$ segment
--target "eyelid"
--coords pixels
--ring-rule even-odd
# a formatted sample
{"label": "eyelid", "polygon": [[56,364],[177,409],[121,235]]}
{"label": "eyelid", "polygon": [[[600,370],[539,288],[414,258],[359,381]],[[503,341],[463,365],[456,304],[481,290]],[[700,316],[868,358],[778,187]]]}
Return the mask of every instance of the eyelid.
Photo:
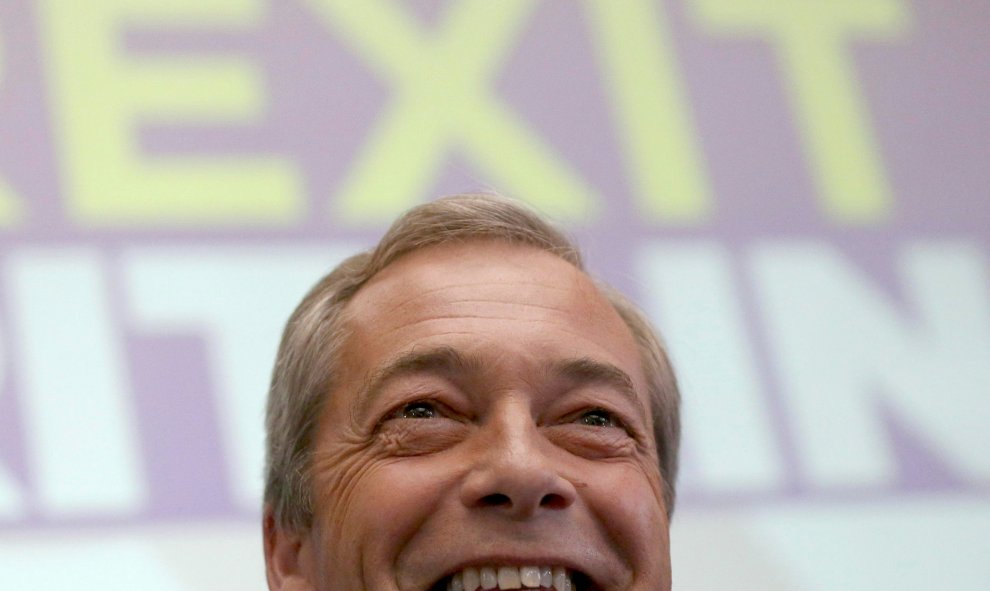
{"label": "eyelid", "polygon": [[416,398],[396,404],[385,414],[386,418],[390,418],[400,416],[405,410],[408,407],[416,405],[423,405],[432,407],[436,410],[438,414],[442,414],[442,409],[440,403],[428,398]]}
{"label": "eyelid", "polygon": [[646,431],[648,427],[639,420],[632,418],[617,405],[603,404],[599,401],[593,401],[564,415],[564,423],[575,423],[586,413],[599,410],[609,414],[614,424],[611,428],[620,429],[639,445],[645,444],[648,440],[649,435]]}
{"label": "eyelid", "polygon": [[410,409],[418,407],[427,408],[436,415],[442,415],[442,410],[437,406],[440,406],[430,401],[420,400],[416,400],[402,405],[395,410],[390,416],[400,418],[409,418]]}
{"label": "eyelid", "polygon": [[[425,394],[419,393],[411,395],[390,407],[387,411],[382,414],[376,425],[376,430],[387,421],[391,420],[402,419],[401,414],[407,406],[418,404],[426,404],[435,408],[439,418],[453,418],[457,413],[450,405],[439,399],[439,394],[435,392],[431,394]],[[425,420],[423,419],[408,419],[411,420]]]}
{"label": "eyelid", "polygon": [[586,410],[581,413],[581,417],[585,416],[590,413],[600,412],[608,416],[609,421],[611,422],[613,426],[621,428],[626,428],[626,420],[616,412],[606,408],[600,407],[594,407]]}
{"label": "eyelid", "polygon": [[635,393],[610,382],[588,381],[568,384],[561,390],[561,398],[569,401],[575,407],[582,406],[586,409],[600,408],[621,418],[628,424],[633,424],[636,417],[640,417],[649,412],[640,402]]}
{"label": "eyelid", "polygon": [[628,421],[619,412],[604,406],[596,405],[582,408],[568,415],[568,421],[573,422],[578,421],[590,413],[600,412],[608,417],[615,427],[622,428],[626,428]]}

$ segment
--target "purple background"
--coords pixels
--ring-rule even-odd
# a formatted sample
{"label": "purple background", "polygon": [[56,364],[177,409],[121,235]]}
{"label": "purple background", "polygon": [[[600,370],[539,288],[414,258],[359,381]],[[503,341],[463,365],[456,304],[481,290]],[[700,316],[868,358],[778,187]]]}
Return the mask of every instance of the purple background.
{"label": "purple background", "polygon": [[[954,1],[914,0],[907,2],[912,26],[905,37],[892,40],[850,39],[846,44],[895,204],[888,219],[858,227],[839,223],[822,214],[776,51],[767,38],[710,36],[688,14],[689,2],[661,2],[691,110],[703,166],[715,203],[712,220],[691,224],[644,220],[635,207],[622,156],[623,147],[584,12],[564,1],[541,1],[495,78],[493,93],[607,200],[594,219],[572,226],[595,274],[639,298],[630,252],[649,241],[714,240],[738,254],[760,241],[796,239],[824,242],[835,248],[898,302],[901,297],[893,256],[907,240],[968,240],[986,252],[989,246],[990,120],[986,113],[990,87],[990,5],[981,0]],[[57,146],[62,139],[53,118],[37,7],[26,0],[0,2],[0,176],[24,200],[25,222],[0,230],[0,252],[28,246],[94,246],[111,260],[125,247],[210,243],[348,241],[371,244],[385,227],[344,225],[325,212],[393,92],[304,3],[272,1],[260,27],[243,30],[133,26],[119,40],[127,54],[231,54],[244,57],[263,72],[269,106],[260,126],[145,125],[139,139],[147,159],[174,154],[278,154],[296,163],[305,181],[307,212],[299,222],[283,228],[146,226],[90,228],[77,225],[66,215]],[[130,333],[125,344],[150,493],[150,507],[137,516],[79,520],[88,524],[254,517],[238,511],[229,498],[222,453],[216,438],[216,410],[202,338],[195,334],[151,336]],[[840,501],[859,496],[897,496],[928,491],[987,491],[987,485],[961,481],[922,441],[892,419],[886,422],[900,461],[901,477],[896,489],[836,492],[816,490],[802,481],[787,422],[783,420],[770,351],[756,319],[752,292],[739,280],[741,303],[787,467],[786,487],[770,495],[728,496],[685,490],[681,506],[760,504],[793,498]],[[5,382],[0,383],[0,461],[31,491],[21,414],[17,343],[1,332]],[[454,151],[421,199],[497,185]],[[434,27],[446,8],[443,3],[413,2],[408,6],[425,27]],[[29,508],[27,519],[0,523],[0,528],[64,527]],[[11,327],[11,313],[0,277],[0,327]]]}

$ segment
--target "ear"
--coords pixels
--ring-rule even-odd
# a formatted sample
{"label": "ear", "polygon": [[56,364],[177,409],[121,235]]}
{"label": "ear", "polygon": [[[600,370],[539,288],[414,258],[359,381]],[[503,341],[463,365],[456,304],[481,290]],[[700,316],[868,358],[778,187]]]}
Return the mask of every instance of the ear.
{"label": "ear", "polygon": [[263,539],[267,580],[270,591],[314,591],[316,587],[315,574],[311,539],[307,532],[299,532],[278,525],[271,507],[266,504],[263,517]]}

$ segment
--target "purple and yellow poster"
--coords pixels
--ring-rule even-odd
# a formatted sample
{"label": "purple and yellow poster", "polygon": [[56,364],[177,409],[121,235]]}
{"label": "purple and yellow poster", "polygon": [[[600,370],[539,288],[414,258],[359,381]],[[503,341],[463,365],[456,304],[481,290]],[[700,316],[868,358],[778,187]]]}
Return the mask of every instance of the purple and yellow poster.
{"label": "purple and yellow poster", "polygon": [[473,0],[444,2],[371,0],[1,0],[0,5],[0,589],[236,591],[265,589],[259,525],[265,394],[280,329],[304,290],[345,255],[372,244],[401,210],[444,194],[484,190],[519,197],[561,222],[583,244],[592,272],[634,297],[664,333],[682,382],[685,428],[679,503],[672,530],[674,589],[787,591],[990,590],[990,19],[986,0]]}

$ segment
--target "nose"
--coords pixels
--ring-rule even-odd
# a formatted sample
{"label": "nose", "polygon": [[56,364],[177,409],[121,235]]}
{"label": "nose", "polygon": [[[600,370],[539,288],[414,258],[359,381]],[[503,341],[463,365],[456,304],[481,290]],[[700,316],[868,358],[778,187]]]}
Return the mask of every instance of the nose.
{"label": "nose", "polygon": [[575,485],[562,476],[549,454],[551,444],[543,438],[528,411],[513,413],[502,413],[482,429],[486,432],[479,442],[479,450],[470,471],[463,482],[461,490],[461,500],[468,509],[491,511],[508,518],[521,520],[531,518],[543,511],[560,511],[572,505],[576,497]]}

